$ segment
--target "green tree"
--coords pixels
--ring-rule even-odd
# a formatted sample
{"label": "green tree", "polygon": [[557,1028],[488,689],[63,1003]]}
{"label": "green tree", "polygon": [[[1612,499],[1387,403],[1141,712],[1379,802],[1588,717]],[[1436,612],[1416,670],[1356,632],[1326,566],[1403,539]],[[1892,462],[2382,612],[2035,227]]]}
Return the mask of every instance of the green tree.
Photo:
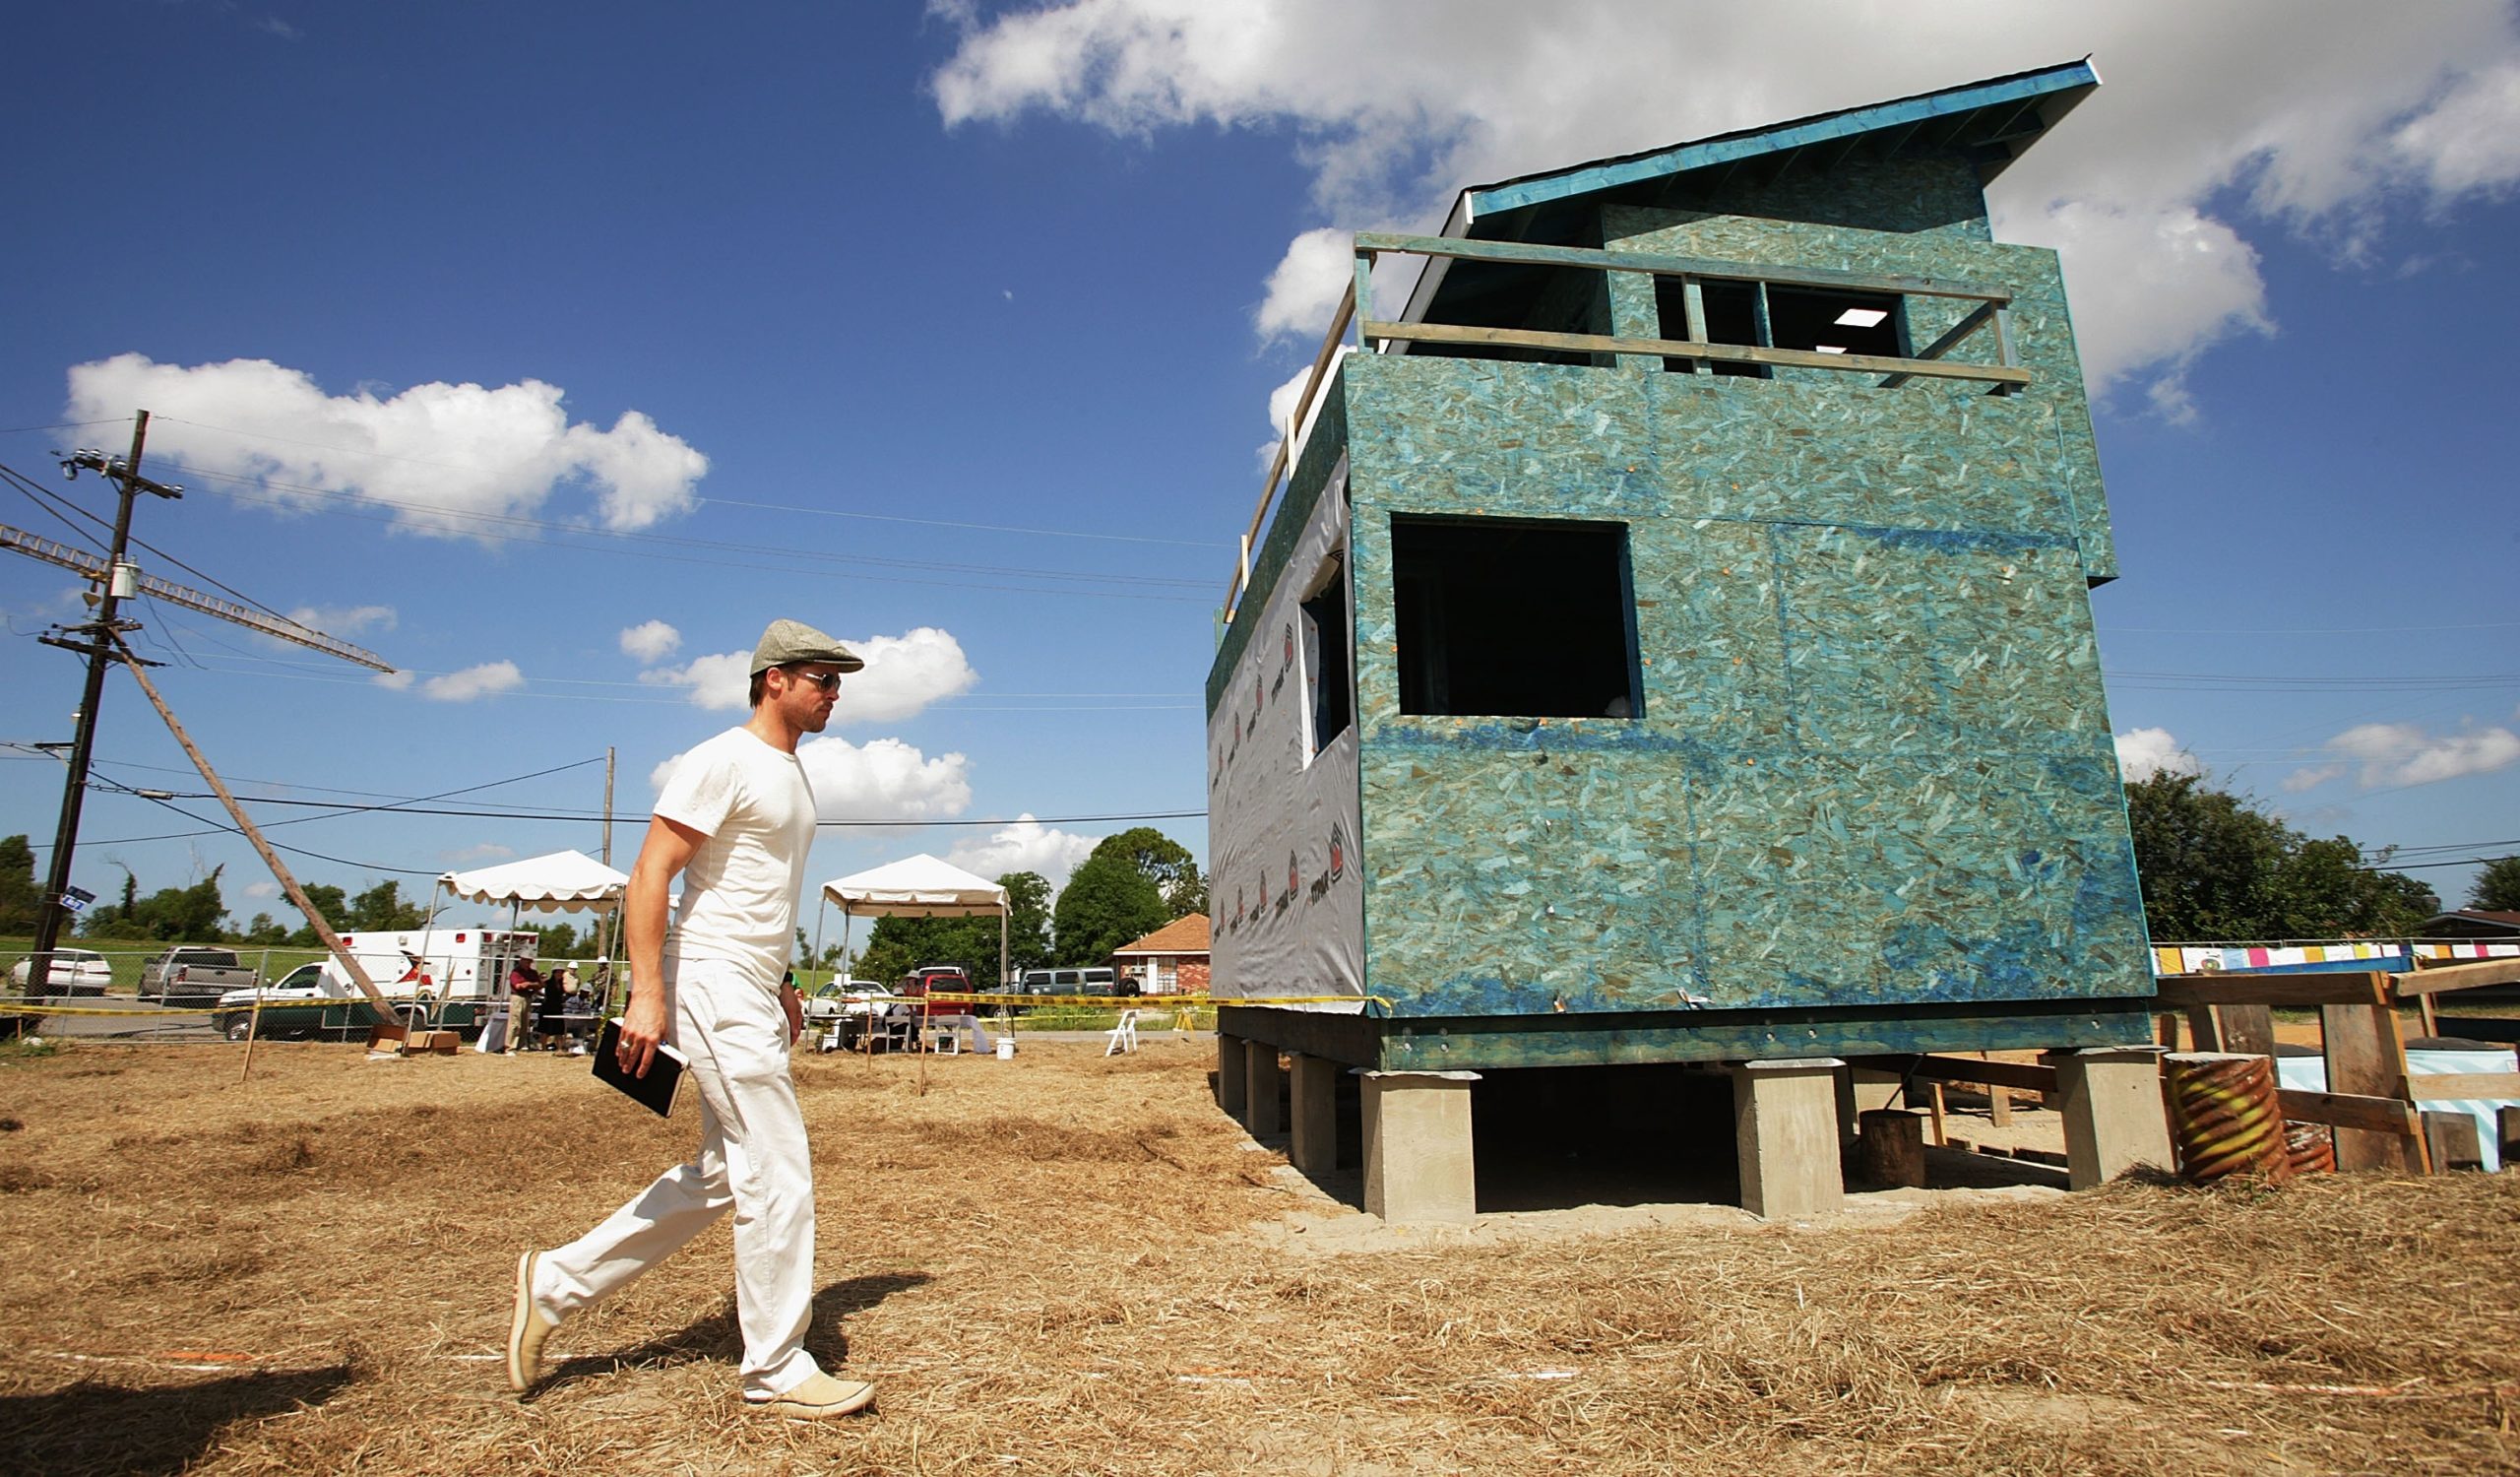
{"label": "green tree", "polygon": [[[350,927],[348,902],[344,889],[336,884],[305,884],[302,891],[315,909],[337,932]],[[288,938],[289,945],[304,948],[320,947],[321,941],[310,923],[295,930]]]}
{"label": "green tree", "polygon": [[537,936],[536,954],[539,959],[565,960],[578,958],[583,947],[591,950],[592,939],[583,944],[574,924],[563,923],[549,926],[533,926],[532,930]]}
{"label": "green tree", "polygon": [[40,901],[40,889],[34,873],[34,859],[29,836],[22,834],[0,838],[0,934],[32,934],[36,925]]}
{"label": "green tree", "polygon": [[427,920],[426,908],[401,899],[399,881],[389,878],[377,882],[348,900],[348,923],[336,923],[336,929],[355,931],[401,931],[422,928]]}
{"label": "green tree", "polygon": [[136,877],[127,870],[123,901],[114,907],[95,911],[80,931],[88,937],[171,941],[216,941],[224,936],[221,924],[225,911],[219,884],[222,867],[188,887],[163,889],[144,899],[138,896]]}
{"label": "green tree", "polygon": [[[1076,870],[1057,897],[1054,914],[1056,955],[1061,964],[1073,966],[1099,964],[1117,948],[1163,926],[1174,917],[1154,872],[1139,863],[1137,851],[1127,843],[1135,836],[1165,837],[1145,827],[1104,839]],[[1186,859],[1176,844],[1164,842]]]}
{"label": "green tree", "polygon": [[1170,911],[1164,922],[1192,913],[1207,911],[1207,883],[1191,852],[1153,827],[1135,827],[1102,840],[1092,856],[1120,855],[1145,873],[1156,886],[1164,906]]}
{"label": "green tree", "polygon": [[1003,874],[994,880],[1008,892],[1007,948],[1010,970],[1018,971],[1048,966],[1053,960],[1051,932],[1051,892],[1047,879],[1033,871],[1020,871]]}
{"label": "green tree", "polygon": [[2506,857],[2488,864],[2476,878],[2467,902],[2469,908],[2489,911],[2520,911],[2520,857]]}
{"label": "green tree", "polygon": [[289,932],[268,913],[258,913],[252,917],[239,941],[245,944],[266,947],[282,945],[287,943]]}
{"label": "green tree", "polygon": [[2210,786],[2202,776],[2162,774],[2124,787],[2150,934],[2162,941],[2403,934],[2438,909],[2429,888],[2413,878],[2364,865],[2361,848],[2349,838],[2310,839],[2257,808],[2249,800]]}

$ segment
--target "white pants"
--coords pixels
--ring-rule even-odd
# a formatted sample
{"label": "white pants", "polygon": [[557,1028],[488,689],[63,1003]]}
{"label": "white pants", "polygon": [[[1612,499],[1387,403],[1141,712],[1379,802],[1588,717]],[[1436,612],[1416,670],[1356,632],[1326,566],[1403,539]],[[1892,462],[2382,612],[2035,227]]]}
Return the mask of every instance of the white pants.
{"label": "white pants", "polygon": [[590,1306],[656,1265],[733,1207],[738,1318],[744,1346],[742,1381],[747,1399],[767,1399],[786,1392],[820,1371],[800,1343],[810,1321],[813,1287],[815,1213],[809,1148],[789,1069],[788,1021],[775,987],[765,988],[729,964],[691,961],[666,970],[672,1000],[667,1039],[689,1059],[688,1077],[701,1098],[703,1137],[698,1158],[668,1171],[580,1240],[540,1255],[533,1296],[556,1319]]}

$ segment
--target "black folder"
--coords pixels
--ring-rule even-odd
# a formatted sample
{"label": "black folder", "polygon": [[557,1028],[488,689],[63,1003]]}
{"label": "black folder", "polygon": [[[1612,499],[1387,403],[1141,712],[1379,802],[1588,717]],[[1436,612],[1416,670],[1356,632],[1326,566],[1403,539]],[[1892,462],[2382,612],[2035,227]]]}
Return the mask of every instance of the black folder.
{"label": "black folder", "polygon": [[660,1043],[645,1076],[632,1076],[619,1062],[621,1020],[617,1016],[603,1023],[594,1054],[593,1075],[662,1117],[669,1117],[678,1095],[688,1059],[669,1045]]}

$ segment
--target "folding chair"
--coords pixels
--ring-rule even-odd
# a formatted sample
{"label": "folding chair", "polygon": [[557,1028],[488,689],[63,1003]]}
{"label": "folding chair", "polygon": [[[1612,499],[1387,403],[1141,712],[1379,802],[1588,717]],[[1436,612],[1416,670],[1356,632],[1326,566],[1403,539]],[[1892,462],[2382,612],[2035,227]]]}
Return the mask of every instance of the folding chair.
{"label": "folding chair", "polygon": [[1140,1011],[1136,1008],[1129,1008],[1122,1012],[1116,1025],[1108,1034],[1104,1056],[1107,1057],[1115,1053],[1136,1051],[1139,1045],[1137,1023]]}

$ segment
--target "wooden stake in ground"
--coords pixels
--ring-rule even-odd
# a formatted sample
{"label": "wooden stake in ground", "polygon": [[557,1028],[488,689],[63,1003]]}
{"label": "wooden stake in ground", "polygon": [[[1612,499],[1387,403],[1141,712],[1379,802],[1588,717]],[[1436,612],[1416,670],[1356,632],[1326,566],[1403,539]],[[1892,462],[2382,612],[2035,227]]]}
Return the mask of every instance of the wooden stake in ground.
{"label": "wooden stake in ground", "polygon": [[[390,1001],[356,961],[193,741],[148,677],[140,661],[124,646],[124,664],[159,716],[289,898],[307,920],[320,940],[375,1008],[382,1032],[391,1039],[404,1039],[406,1032]],[[256,1001],[259,1006],[261,986],[256,985]]]}

